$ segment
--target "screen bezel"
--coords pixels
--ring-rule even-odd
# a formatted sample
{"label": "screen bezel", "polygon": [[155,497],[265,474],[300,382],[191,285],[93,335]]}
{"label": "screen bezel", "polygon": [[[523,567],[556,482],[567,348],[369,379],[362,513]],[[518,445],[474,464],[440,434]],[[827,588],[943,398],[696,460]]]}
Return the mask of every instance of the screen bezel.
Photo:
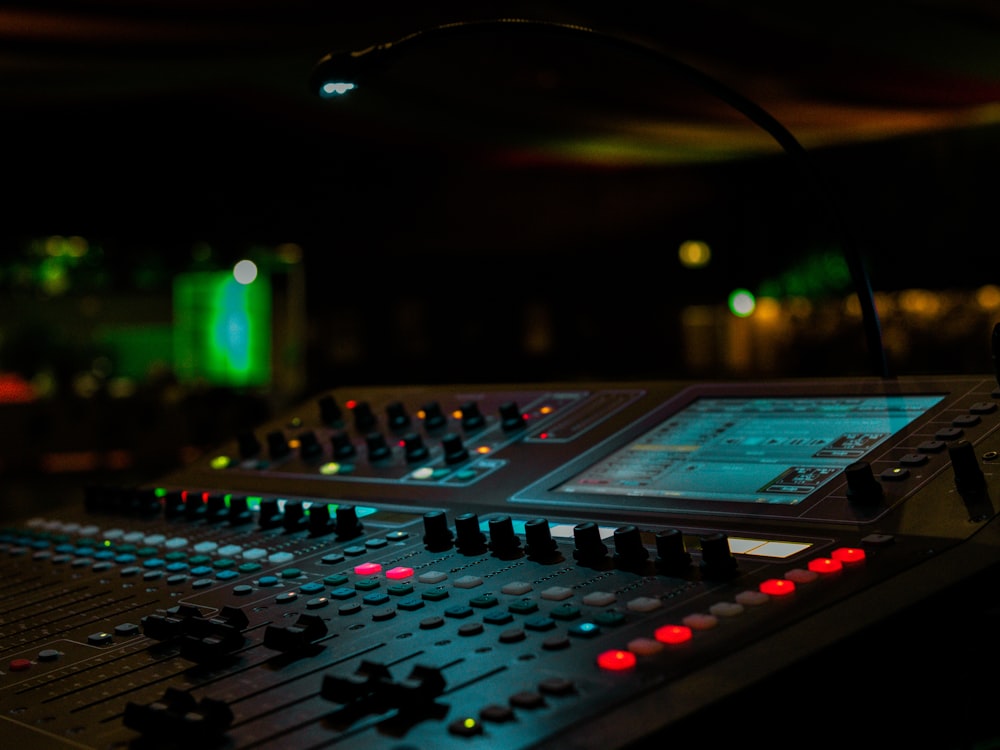
{"label": "screen bezel", "polygon": [[583,491],[562,492],[559,488],[699,400],[705,398],[834,398],[900,396],[937,397],[941,400],[857,459],[869,462],[877,475],[884,468],[897,465],[900,454],[914,451],[918,441],[932,439],[936,429],[950,422],[933,423],[953,402],[953,391],[946,383],[926,382],[918,384],[895,381],[860,381],[816,381],[789,383],[707,383],[692,385],[669,398],[600,443],[587,450],[510,498],[511,503],[529,503],[563,507],[626,510],[681,516],[711,516],[803,520],[839,523],[867,523],[878,519],[904,498],[907,491],[905,483],[890,487],[885,503],[850,503],[846,496],[846,483],[842,475],[829,480],[798,504],[791,505],[677,497],[651,497],[627,494],[590,494]]}

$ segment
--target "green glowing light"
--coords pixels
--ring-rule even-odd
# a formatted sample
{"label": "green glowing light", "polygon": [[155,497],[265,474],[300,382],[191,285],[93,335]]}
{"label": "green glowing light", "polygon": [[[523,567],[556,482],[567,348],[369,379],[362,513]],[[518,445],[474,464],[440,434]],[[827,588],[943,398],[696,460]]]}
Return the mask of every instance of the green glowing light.
{"label": "green glowing light", "polygon": [[175,369],[179,377],[187,382],[200,381],[229,386],[267,386],[270,380],[271,316],[271,289],[267,276],[259,276],[250,284],[240,284],[230,272],[197,272],[179,275],[174,282],[174,349]]}
{"label": "green glowing light", "polygon": [[227,456],[217,456],[212,458],[210,464],[211,468],[218,470],[228,468],[231,462],[230,458]]}

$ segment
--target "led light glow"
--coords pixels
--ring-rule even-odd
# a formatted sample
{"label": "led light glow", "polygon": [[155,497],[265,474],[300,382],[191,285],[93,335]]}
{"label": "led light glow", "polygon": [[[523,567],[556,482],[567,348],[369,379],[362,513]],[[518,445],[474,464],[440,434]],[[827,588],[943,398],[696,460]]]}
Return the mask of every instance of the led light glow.
{"label": "led light glow", "polygon": [[692,636],[692,631],[690,627],[682,625],[667,625],[656,629],[654,636],[659,642],[670,644],[678,644],[686,642],[690,640]]}
{"label": "led light glow", "polygon": [[598,655],[597,660],[598,665],[603,669],[611,671],[622,671],[634,668],[636,661],[636,655],[626,650],[609,650]]}

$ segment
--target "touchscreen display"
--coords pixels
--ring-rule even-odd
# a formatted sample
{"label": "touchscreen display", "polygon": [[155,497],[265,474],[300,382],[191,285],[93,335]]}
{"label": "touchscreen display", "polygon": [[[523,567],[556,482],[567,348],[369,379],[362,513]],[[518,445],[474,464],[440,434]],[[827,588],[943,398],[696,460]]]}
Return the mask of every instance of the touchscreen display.
{"label": "touchscreen display", "polygon": [[700,397],[554,489],[557,493],[572,493],[792,505],[801,503],[851,463],[860,459],[943,400],[943,395],[886,395],[830,397]]}

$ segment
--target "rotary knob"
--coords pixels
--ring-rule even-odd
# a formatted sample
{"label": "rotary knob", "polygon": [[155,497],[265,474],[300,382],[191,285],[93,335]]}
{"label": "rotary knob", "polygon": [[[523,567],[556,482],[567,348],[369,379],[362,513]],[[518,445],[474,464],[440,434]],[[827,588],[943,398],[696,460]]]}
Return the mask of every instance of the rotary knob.
{"label": "rotary knob", "polygon": [[382,433],[374,432],[366,435],[365,439],[367,448],[367,453],[369,461],[375,463],[383,461],[387,459],[391,456],[391,449],[388,444],[385,437]]}
{"label": "rotary knob", "polygon": [[268,433],[266,437],[268,448],[268,452],[272,460],[279,460],[286,457],[291,453],[291,449],[286,438],[281,430],[275,430]]}
{"label": "rotary knob", "polygon": [[525,540],[525,550],[529,558],[542,562],[549,561],[559,558],[557,542],[552,538],[549,522],[545,519],[539,518],[526,521],[524,526]]}
{"label": "rotary knob", "polygon": [[325,425],[332,427],[338,427],[343,425],[343,415],[340,407],[334,398],[330,395],[325,395],[318,400],[318,405],[320,417],[320,421]]}
{"label": "rotary knob", "polygon": [[352,410],[353,418],[355,427],[358,432],[365,433],[373,431],[377,424],[377,418],[374,413],[369,402],[365,401],[360,401],[355,404]]}
{"label": "rotary knob", "polygon": [[486,551],[486,535],[481,531],[477,514],[473,513],[466,513],[455,518],[456,540],[456,546],[462,554],[473,555]]}
{"label": "rotary knob", "polygon": [[386,406],[387,422],[389,429],[395,432],[404,431],[411,423],[411,418],[406,409],[405,405],[399,401],[394,401]]}
{"label": "rotary knob", "polygon": [[445,513],[441,511],[429,511],[423,515],[424,534],[423,541],[428,550],[435,551],[442,551],[451,547],[454,535],[449,527]]}
{"label": "rotary knob", "polygon": [[440,404],[435,401],[424,404],[422,408],[424,429],[429,433],[433,434],[442,430],[447,426],[447,418],[443,412]]}
{"label": "rotary knob", "polygon": [[489,520],[488,527],[491,551],[498,557],[502,559],[510,559],[519,555],[521,542],[514,531],[512,519],[507,515]]}
{"label": "rotary knob", "polygon": [[441,437],[441,443],[444,454],[445,462],[450,465],[462,462],[469,458],[469,452],[462,442],[461,436],[455,433],[448,433]]}
{"label": "rotary knob", "polygon": [[356,508],[351,505],[341,504],[336,507],[335,513],[337,537],[341,539],[348,539],[358,536],[363,530],[363,526],[358,516]]}
{"label": "rotary knob", "polygon": [[467,401],[461,405],[460,409],[461,413],[461,424],[464,431],[470,433],[480,430],[485,426],[486,422],[484,415],[481,412],[478,403],[474,401]]}
{"label": "rotary knob", "polygon": [[658,532],[655,536],[657,555],[656,562],[658,567],[666,573],[679,573],[687,569],[691,563],[691,556],[686,549],[682,532],[678,529],[666,529]]}
{"label": "rotary knob", "polygon": [[703,575],[710,579],[726,579],[736,574],[737,562],[729,547],[727,535],[723,531],[701,536],[700,541],[702,556],[701,567]]}
{"label": "rotary knob", "polygon": [[518,406],[514,401],[507,401],[499,406],[499,411],[502,429],[507,432],[517,430],[523,428],[526,424],[525,418]]}
{"label": "rotary knob", "polygon": [[595,522],[583,522],[574,527],[574,537],[575,547],[573,555],[576,560],[583,565],[592,566],[605,562],[608,554],[608,548],[600,537],[600,529]]}
{"label": "rotary knob", "polygon": [[844,472],[847,483],[846,496],[852,503],[867,504],[880,502],[884,496],[883,487],[875,477],[870,464],[864,461],[856,461],[845,467]]}
{"label": "rotary knob", "polygon": [[429,455],[429,451],[420,435],[416,433],[408,433],[402,438],[403,442],[405,459],[409,463],[415,463],[427,459]]}
{"label": "rotary knob", "polygon": [[643,544],[640,530],[635,525],[627,525],[615,529],[613,536],[615,551],[614,558],[617,566],[623,569],[632,570],[639,568],[645,563],[649,556],[649,552]]}
{"label": "rotary knob", "polygon": [[334,458],[341,460],[349,459],[355,456],[357,452],[356,446],[353,443],[349,434],[345,431],[341,430],[332,434],[330,439]]}

